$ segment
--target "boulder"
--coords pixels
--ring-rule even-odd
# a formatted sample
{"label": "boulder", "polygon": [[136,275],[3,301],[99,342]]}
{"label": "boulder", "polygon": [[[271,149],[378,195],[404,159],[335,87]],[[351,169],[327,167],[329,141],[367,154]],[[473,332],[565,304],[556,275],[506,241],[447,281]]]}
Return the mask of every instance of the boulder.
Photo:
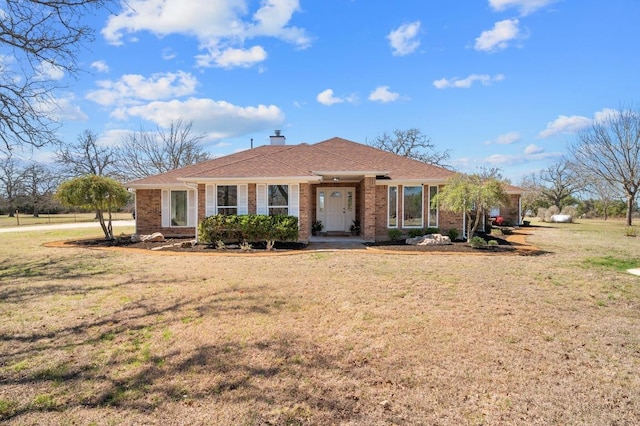
{"label": "boulder", "polygon": [[145,242],[162,242],[166,241],[162,233],[157,232],[150,235],[144,235],[140,236],[140,241]]}
{"label": "boulder", "polygon": [[132,234],[130,238],[132,243],[137,243],[141,241],[141,237],[137,234]]}
{"label": "boulder", "polygon": [[408,245],[417,245],[421,246],[432,245],[448,245],[453,244],[448,236],[444,236],[440,234],[430,234],[428,235],[406,239],[405,243]]}

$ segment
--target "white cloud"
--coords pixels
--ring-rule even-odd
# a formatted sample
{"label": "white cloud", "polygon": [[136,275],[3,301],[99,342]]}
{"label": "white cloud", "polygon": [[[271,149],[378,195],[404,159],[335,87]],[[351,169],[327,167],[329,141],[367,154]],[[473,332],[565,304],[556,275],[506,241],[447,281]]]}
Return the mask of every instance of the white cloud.
{"label": "white cloud", "polygon": [[492,52],[507,48],[512,40],[527,38],[520,32],[518,19],[508,19],[502,21],[496,22],[493,29],[483,31],[479,37],[475,41],[474,50]]}
{"label": "white cloud", "polygon": [[213,66],[230,69],[230,68],[239,67],[248,68],[257,63],[264,61],[267,57],[267,52],[260,46],[254,46],[249,49],[239,49],[231,48],[218,52],[210,51],[208,54],[196,56],[198,65],[204,67],[209,67]]}
{"label": "white cloud", "polygon": [[41,80],[51,80],[58,81],[63,79],[65,74],[63,69],[51,63],[42,61],[36,71],[37,73],[37,78]]}
{"label": "white cloud", "polygon": [[569,116],[561,115],[553,121],[548,123],[546,129],[539,133],[539,138],[547,138],[559,134],[568,134],[577,132],[588,127],[592,124],[592,120],[583,116]]}
{"label": "white cloud", "polygon": [[600,111],[594,113],[593,119],[582,116],[569,116],[561,115],[554,120],[548,123],[546,129],[540,132],[538,136],[541,138],[546,138],[560,134],[569,134],[578,132],[587,128],[594,124],[602,123],[614,116],[619,112],[616,109],[605,108]]}
{"label": "white cloud", "polygon": [[490,144],[509,145],[513,144],[521,140],[521,135],[517,132],[509,132],[498,136],[495,140],[491,141],[486,141],[485,144],[490,145]]}
{"label": "white cloud", "polygon": [[619,112],[618,110],[608,108],[604,108],[604,109],[594,114],[594,119],[595,123],[602,123],[607,121],[616,116]]}
{"label": "white cloud", "polygon": [[277,128],[284,120],[284,113],[275,105],[263,105],[243,107],[223,101],[217,101],[205,98],[191,98],[186,100],[155,101],[148,104],[121,108],[117,110],[112,114],[115,118],[126,119],[133,117],[137,117],[154,123],[161,127],[168,127],[172,121],[183,118],[193,120],[195,131],[209,134],[211,139],[226,137],[231,137],[263,131],[267,129]]}
{"label": "white cloud", "polygon": [[392,92],[389,90],[389,86],[379,86],[368,96],[370,101],[386,103],[391,102],[398,100],[400,96],[398,93]]}
{"label": "white cloud", "polygon": [[316,99],[320,103],[326,106],[330,106],[339,103],[345,102],[345,99],[334,96],[334,91],[331,89],[326,89],[317,95]]}
{"label": "white cloud", "polygon": [[434,81],[433,84],[436,88],[440,89],[453,88],[470,88],[476,80],[482,84],[482,85],[487,86],[495,82],[499,82],[504,80],[504,74],[498,74],[492,77],[488,75],[484,74],[481,75],[477,74],[473,74],[463,79],[456,78],[450,79],[443,78],[439,80]]}
{"label": "white cloud", "polygon": [[194,93],[198,83],[196,78],[189,73],[180,71],[175,73],[162,73],[154,74],[148,78],[137,74],[127,74],[122,76],[119,81],[105,80],[95,82],[101,89],[91,91],[87,94],[87,98],[103,106],[110,106],[124,104],[135,103],[139,101],[148,101],[165,99],[190,95]]}
{"label": "white cloud", "polygon": [[177,53],[171,48],[164,48],[162,51],[161,55],[162,59],[167,60],[171,60],[177,57]]}
{"label": "white cloud", "polygon": [[534,144],[530,144],[525,148],[524,153],[526,155],[532,155],[539,154],[544,152],[544,149]]}
{"label": "white cloud", "polygon": [[[207,61],[201,59],[207,57],[216,58],[223,52],[229,51],[252,52],[252,60],[226,61],[227,66],[248,66],[260,57],[254,49],[246,49],[244,45],[246,40],[259,37],[269,37],[283,40],[300,48],[307,48],[312,41],[305,30],[289,25],[294,13],[300,10],[298,0],[262,0],[259,7],[252,11],[251,6],[258,2],[248,2],[244,0],[191,0],[187,2],[180,0],[128,0],[120,13],[109,17],[106,25],[102,30],[102,34],[108,42],[116,45],[123,44],[124,36],[144,31],[148,31],[160,37],[172,34],[180,34],[196,38],[205,55],[199,55],[199,63],[203,66],[221,66],[214,60]],[[264,53],[262,60],[267,59]]]}
{"label": "white cloud", "polygon": [[42,99],[33,106],[40,112],[47,115],[55,121],[84,121],[88,120],[88,117],[76,103],[75,95],[71,93],[68,93],[58,97]]}
{"label": "white cloud", "polygon": [[516,8],[520,10],[521,15],[527,15],[554,2],[558,0],[489,0],[489,4],[491,8],[498,12],[504,11],[510,8]]}
{"label": "white cloud", "polygon": [[97,61],[94,61],[90,66],[95,69],[99,72],[104,73],[108,73],[109,71],[109,67],[105,61],[101,60]]}
{"label": "white cloud", "polygon": [[418,37],[421,24],[419,20],[411,23],[402,25],[398,28],[390,32],[387,38],[389,40],[393,56],[403,56],[414,52],[420,45],[420,41]]}

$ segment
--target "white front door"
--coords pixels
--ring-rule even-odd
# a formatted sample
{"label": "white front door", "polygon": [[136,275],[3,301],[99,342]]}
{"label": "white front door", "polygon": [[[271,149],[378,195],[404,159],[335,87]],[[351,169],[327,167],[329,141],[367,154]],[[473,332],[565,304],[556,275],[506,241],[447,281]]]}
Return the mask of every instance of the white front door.
{"label": "white front door", "polygon": [[317,219],[323,222],[325,232],[348,232],[355,217],[355,188],[318,188],[317,193]]}

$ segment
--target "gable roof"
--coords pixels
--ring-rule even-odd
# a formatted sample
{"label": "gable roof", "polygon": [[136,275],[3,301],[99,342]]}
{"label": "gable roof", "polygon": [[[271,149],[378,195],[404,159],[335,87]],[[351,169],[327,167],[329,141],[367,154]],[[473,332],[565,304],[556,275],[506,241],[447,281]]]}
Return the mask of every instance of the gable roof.
{"label": "gable roof", "polygon": [[280,178],[294,178],[298,180],[320,181],[323,175],[383,175],[387,178],[396,181],[426,180],[431,181],[444,181],[456,174],[452,171],[348,140],[337,137],[314,144],[282,145],[267,145],[217,158],[168,172],[130,182],[126,185],[133,188],[171,185],[186,182],[203,182],[217,180]]}

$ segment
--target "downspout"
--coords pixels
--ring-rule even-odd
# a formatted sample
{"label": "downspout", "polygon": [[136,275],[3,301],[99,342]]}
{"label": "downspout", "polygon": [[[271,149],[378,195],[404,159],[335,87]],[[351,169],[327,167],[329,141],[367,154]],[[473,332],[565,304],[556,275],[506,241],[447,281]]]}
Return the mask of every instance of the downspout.
{"label": "downspout", "polygon": [[[198,189],[198,185],[197,183],[193,183],[185,182],[185,186],[186,186],[195,190],[195,220],[196,218],[194,230],[195,235],[194,238],[197,244],[199,242],[198,239],[199,216],[199,204]],[[187,201],[188,203],[188,198]]]}
{"label": "downspout", "polygon": [[522,194],[519,195],[518,208],[518,224],[519,226],[522,225],[522,221],[523,217],[522,212]]}

